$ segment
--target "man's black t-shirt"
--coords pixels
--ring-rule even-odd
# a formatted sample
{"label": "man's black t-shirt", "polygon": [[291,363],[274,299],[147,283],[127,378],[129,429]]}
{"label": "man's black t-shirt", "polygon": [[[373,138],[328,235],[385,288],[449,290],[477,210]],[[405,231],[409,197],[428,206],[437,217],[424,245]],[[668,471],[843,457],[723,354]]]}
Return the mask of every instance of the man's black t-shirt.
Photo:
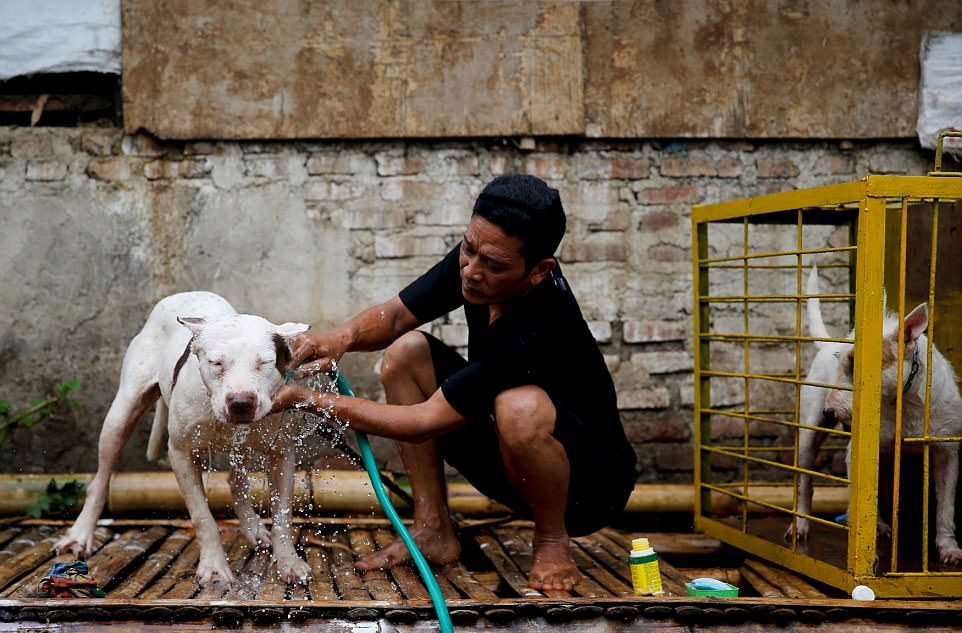
{"label": "man's black t-shirt", "polygon": [[448,402],[465,418],[486,417],[494,412],[494,398],[505,390],[524,385],[536,385],[545,390],[555,403],[560,403],[582,420],[597,437],[610,459],[611,475],[635,481],[635,455],[625,436],[617,408],[615,390],[609,371],[559,265],[527,295],[519,299],[510,310],[489,324],[489,306],[466,303],[462,294],[459,266],[460,243],[437,264],[399,293],[400,299],[421,323],[427,323],[463,305],[469,330],[468,365],[442,382],[441,389]]}

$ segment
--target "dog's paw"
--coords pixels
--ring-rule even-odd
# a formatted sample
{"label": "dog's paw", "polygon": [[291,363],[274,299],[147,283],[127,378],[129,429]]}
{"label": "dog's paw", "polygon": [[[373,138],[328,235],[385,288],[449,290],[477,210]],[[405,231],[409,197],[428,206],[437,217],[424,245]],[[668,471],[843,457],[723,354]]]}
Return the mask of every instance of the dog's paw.
{"label": "dog's paw", "polygon": [[206,560],[202,558],[199,562],[195,577],[197,584],[201,587],[206,587],[216,585],[225,587],[229,586],[234,582],[234,578],[225,557],[221,556],[219,560]]}
{"label": "dog's paw", "polygon": [[241,528],[245,539],[251,546],[254,550],[267,549],[271,549],[271,534],[269,528],[258,522],[252,526]]}
{"label": "dog's paw", "polygon": [[798,518],[796,522],[790,523],[784,534],[784,539],[789,542],[792,542],[793,533],[797,534],[798,541],[807,541],[809,534],[809,520],[802,518]]}
{"label": "dog's paw", "polygon": [[290,583],[305,583],[311,578],[311,567],[302,559],[296,555],[278,558],[275,562],[278,575],[284,581]]}
{"label": "dog's paw", "polygon": [[941,546],[938,547],[940,562],[944,565],[955,567],[962,566],[962,549],[959,548],[957,544],[953,544],[949,545]]}

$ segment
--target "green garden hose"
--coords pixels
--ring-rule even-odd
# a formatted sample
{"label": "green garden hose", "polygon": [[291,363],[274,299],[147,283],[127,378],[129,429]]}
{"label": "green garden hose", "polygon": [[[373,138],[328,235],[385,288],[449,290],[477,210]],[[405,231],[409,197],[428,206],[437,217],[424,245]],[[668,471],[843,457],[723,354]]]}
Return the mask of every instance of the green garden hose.
{"label": "green garden hose", "polygon": [[[444,597],[429,565],[401,520],[384,488],[371,446],[365,433],[359,431],[355,431],[362,459],[370,478],[377,498],[390,521],[405,544],[429,592],[442,633],[453,633],[453,627]],[[354,392],[342,374],[336,373],[336,386],[339,393],[354,398]]]}

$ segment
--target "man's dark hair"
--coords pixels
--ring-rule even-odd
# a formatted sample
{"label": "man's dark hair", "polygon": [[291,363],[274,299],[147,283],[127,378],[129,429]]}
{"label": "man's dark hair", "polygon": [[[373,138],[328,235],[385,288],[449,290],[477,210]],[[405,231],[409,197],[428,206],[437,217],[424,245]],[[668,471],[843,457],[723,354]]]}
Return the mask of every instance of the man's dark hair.
{"label": "man's dark hair", "polygon": [[496,177],[480,192],[472,212],[500,227],[506,234],[518,237],[523,241],[522,253],[528,271],[542,260],[553,256],[565,232],[566,219],[558,191],[550,187],[542,180],[534,176],[522,174],[507,174]]}

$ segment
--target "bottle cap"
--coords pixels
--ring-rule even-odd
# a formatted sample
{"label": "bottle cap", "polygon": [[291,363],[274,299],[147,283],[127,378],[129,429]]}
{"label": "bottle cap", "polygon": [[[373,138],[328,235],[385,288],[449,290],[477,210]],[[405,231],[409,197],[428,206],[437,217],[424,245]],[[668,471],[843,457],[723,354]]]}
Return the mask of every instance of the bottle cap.
{"label": "bottle cap", "polygon": [[851,595],[854,600],[863,601],[870,601],[875,600],[875,593],[870,587],[863,585],[858,585],[853,590]]}
{"label": "bottle cap", "polygon": [[632,540],[632,551],[639,551],[647,549],[650,547],[649,540],[646,538],[642,537],[640,538],[636,538]]}

